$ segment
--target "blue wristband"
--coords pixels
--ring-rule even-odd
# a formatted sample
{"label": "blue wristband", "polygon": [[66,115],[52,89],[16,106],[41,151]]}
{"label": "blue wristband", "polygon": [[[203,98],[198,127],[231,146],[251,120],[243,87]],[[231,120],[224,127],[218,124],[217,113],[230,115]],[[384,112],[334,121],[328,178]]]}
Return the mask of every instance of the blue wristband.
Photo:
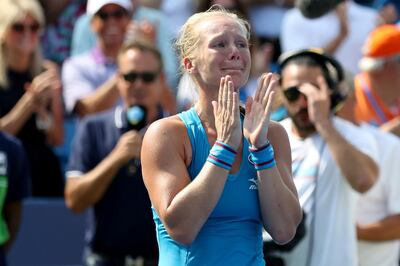
{"label": "blue wristband", "polygon": [[248,158],[250,162],[251,163],[252,163],[257,171],[271,168],[276,165],[276,162],[274,158],[274,151],[272,145],[267,140],[267,144],[259,148],[255,148],[249,147],[250,154]]}
{"label": "blue wristband", "polygon": [[217,140],[211,149],[207,161],[225,169],[229,171],[231,169],[237,153],[232,147],[227,144]]}

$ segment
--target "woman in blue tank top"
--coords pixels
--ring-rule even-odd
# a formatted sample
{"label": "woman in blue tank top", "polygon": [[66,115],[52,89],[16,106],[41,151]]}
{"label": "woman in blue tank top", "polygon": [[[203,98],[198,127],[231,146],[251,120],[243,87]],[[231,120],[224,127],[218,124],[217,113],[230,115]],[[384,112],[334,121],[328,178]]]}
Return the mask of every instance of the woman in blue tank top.
{"label": "woman in blue tank top", "polygon": [[291,159],[289,142],[285,130],[278,124],[269,120],[277,79],[272,73],[262,75],[254,99],[250,97],[246,103],[246,116],[240,113],[238,91],[248,80],[251,62],[248,42],[250,33],[248,23],[218,7],[205,12],[192,15],[182,28],[177,44],[181,53],[182,65],[197,85],[199,100],[191,110],[158,121],[152,124],[144,137],[141,156],[144,181],[151,199],[160,253],[159,265],[265,265],[262,248],[262,227],[266,229],[276,242],[285,243],[291,240],[301,219],[301,211],[291,175]]}

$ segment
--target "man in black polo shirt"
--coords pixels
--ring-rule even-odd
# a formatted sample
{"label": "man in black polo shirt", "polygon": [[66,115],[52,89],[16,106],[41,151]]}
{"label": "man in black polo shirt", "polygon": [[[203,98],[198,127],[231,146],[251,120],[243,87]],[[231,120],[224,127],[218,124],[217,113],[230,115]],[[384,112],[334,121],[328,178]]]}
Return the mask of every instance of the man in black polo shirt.
{"label": "man in black polo shirt", "polygon": [[122,99],[123,105],[109,111],[84,118],[78,127],[72,149],[66,175],[67,179],[65,193],[67,206],[74,212],[81,212],[91,207],[91,220],[88,227],[87,238],[87,248],[85,252],[85,265],[157,265],[158,250],[151,210],[151,204],[142,179],[140,160],[140,152],[143,134],[147,126],[152,122],[164,116],[159,105],[163,79],[161,55],[152,45],[136,41],[122,47],[118,56],[118,66],[117,87]]}

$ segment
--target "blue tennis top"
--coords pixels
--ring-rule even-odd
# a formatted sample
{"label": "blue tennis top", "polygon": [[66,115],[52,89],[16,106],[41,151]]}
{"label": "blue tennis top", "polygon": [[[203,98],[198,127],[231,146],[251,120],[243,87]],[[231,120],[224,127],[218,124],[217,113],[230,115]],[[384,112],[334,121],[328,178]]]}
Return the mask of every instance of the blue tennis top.
{"label": "blue tennis top", "polygon": [[[202,265],[236,265],[240,266],[247,265],[255,266],[266,265],[263,256],[262,227],[258,196],[256,171],[247,159],[249,154],[248,149],[249,143],[244,138],[243,149],[243,158],[240,169],[237,173],[229,175],[222,194],[215,208],[191,245],[182,245],[173,240],[168,234],[157,213],[153,207],[153,216],[156,226],[160,257],[159,266]],[[180,113],[179,117],[185,123],[192,147],[192,161],[188,168],[189,173],[192,180],[197,176],[205,163],[210,151],[210,146],[205,131],[195,110],[191,108],[190,110]]]}

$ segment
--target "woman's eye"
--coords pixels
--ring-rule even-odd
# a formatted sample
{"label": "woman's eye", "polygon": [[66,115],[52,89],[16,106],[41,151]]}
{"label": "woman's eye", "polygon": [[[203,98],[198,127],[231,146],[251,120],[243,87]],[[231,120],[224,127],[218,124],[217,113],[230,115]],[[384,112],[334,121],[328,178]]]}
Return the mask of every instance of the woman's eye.
{"label": "woman's eye", "polygon": [[243,42],[240,42],[236,45],[240,48],[247,48],[248,47],[247,43]]}
{"label": "woman's eye", "polygon": [[225,43],[221,42],[218,43],[217,42],[215,46],[218,47],[222,48],[225,47]]}

